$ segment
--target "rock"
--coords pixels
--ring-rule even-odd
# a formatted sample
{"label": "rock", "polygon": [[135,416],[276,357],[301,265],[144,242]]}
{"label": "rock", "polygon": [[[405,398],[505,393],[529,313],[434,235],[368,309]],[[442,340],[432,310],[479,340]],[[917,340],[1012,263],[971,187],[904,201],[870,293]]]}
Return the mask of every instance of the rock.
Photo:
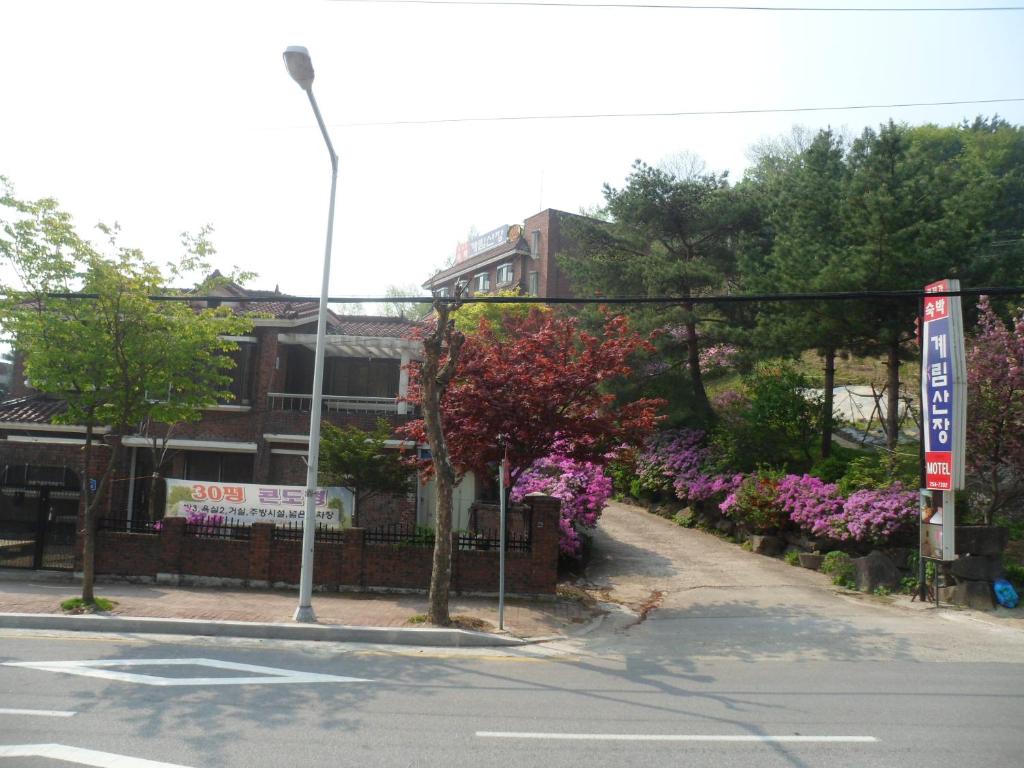
{"label": "rock", "polygon": [[783,539],[777,536],[757,535],[750,536],[751,547],[751,551],[755,553],[770,556],[780,555],[784,548],[784,543]]}
{"label": "rock", "polygon": [[952,562],[950,566],[950,572],[960,580],[966,580],[991,582],[1003,577],[1005,572],[1000,556],[993,556],[965,555]]}
{"label": "rock", "polygon": [[735,524],[730,520],[721,517],[714,525],[714,528],[724,534],[731,535],[735,529]]}
{"label": "rock", "polygon": [[801,566],[810,570],[819,571],[824,558],[823,555],[816,553],[811,553],[803,552],[799,554],[799,561]]}
{"label": "rock", "polygon": [[910,570],[910,557],[918,550],[908,547],[891,547],[883,551],[893,562],[896,567],[901,570]]}
{"label": "rock", "polygon": [[998,526],[955,526],[955,550],[957,554],[967,554],[988,556],[1001,555],[1009,542],[1008,529]]}
{"label": "rock", "polygon": [[866,556],[851,560],[855,570],[855,583],[858,590],[866,592],[874,592],[879,586],[893,591],[899,585],[900,573],[891,559],[876,549]]}
{"label": "rock", "polygon": [[979,610],[991,610],[995,608],[995,599],[991,584],[985,581],[964,581],[954,586],[939,588],[939,600]]}

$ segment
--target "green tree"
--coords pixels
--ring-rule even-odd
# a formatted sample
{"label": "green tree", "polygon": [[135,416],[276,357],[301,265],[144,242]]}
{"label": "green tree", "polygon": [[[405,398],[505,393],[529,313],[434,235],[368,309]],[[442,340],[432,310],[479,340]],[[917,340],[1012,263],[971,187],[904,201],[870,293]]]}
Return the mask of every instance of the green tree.
{"label": "green tree", "polygon": [[[699,316],[693,299],[709,293],[727,290],[736,273],[735,237],[747,223],[746,217],[752,212],[730,186],[725,175],[703,174],[681,179],[669,172],[637,162],[621,190],[605,184],[604,193],[609,224],[579,221],[572,228],[573,239],[579,243],[560,260],[576,285],[582,290],[599,294],[679,298],[679,305],[631,312],[637,329],[664,331],[657,344],[666,364],[658,376],[686,367],[693,409],[698,418],[710,418],[711,410],[704,384],[699,353],[710,334],[710,321],[720,318]],[[700,334],[697,326],[707,320]]]}
{"label": "green tree", "polygon": [[[252,321],[232,315],[228,309],[197,309],[184,302],[153,302],[147,297],[169,289],[159,269],[145,260],[139,250],[118,246],[116,229],[103,228],[110,239],[110,255],[103,255],[76,233],[70,216],[51,199],[28,202],[17,199],[5,179],[0,201],[6,210],[0,252],[13,267],[22,285],[5,290],[0,317],[24,362],[25,375],[34,389],[61,397],[68,405],[58,422],[86,426],[82,479],[83,517],[83,602],[94,603],[95,514],[120,457],[121,437],[148,420],[168,424],[198,418],[201,408],[231,397],[224,389],[230,381],[232,343],[221,337],[248,332]],[[98,426],[109,426],[109,456],[95,492],[90,491],[89,477]]]}
{"label": "green tree", "polygon": [[373,431],[366,431],[354,426],[337,427],[325,421],[321,428],[320,459],[318,468],[321,485],[346,487],[352,490],[355,498],[354,524],[358,525],[358,516],[365,502],[383,493],[406,493],[411,490],[413,470],[400,452],[387,446],[391,433],[390,424],[385,420],[379,419]]}
{"label": "green tree", "polygon": [[409,298],[423,295],[423,291],[413,285],[401,286],[390,285],[385,290],[385,296],[394,300],[381,305],[383,314],[388,317],[396,317],[411,320],[422,320],[430,313],[432,306],[430,302],[420,302],[408,301]]}

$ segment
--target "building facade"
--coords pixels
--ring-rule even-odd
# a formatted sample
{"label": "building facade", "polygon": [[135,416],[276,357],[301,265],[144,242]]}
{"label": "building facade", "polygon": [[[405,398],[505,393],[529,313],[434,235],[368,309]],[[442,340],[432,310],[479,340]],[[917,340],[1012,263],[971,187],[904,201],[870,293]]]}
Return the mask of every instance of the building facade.
{"label": "building facade", "polygon": [[458,287],[463,295],[487,294],[495,291],[516,290],[525,295],[541,297],[573,297],[569,281],[557,262],[556,255],[566,250],[573,242],[572,223],[584,217],[552,209],[547,209],[527,218],[522,224],[505,225],[459,245],[453,265],[434,274],[421,286],[439,296],[454,296]]}
{"label": "building facade", "polygon": [[[97,484],[109,460],[112,441],[120,440],[120,455],[98,515],[132,522],[163,517],[164,483],[150,481],[156,471],[160,477],[205,481],[304,486],[305,482],[317,313],[317,302],[295,302],[275,292],[251,291],[230,285],[216,291],[223,295],[209,303],[228,306],[238,313],[255,315],[251,335],[232,338],[237,344],[230,401],[207,408],[197,422],[155,426],[151,432],[110,437],[106,428],[97,428],[91,468],[84,470],[85,427],[52,423],[67,408],[59,398],[33,391],[24,380],[19,360],[14,362],[10,393],[0,404],[0,567],[66,567],[72,558],[84,471],[90,484]],[[416,416],[404,399],[408,389],[407,365],[419,355],[420,343],[414,339],[417,323],[396,318],[328,315],[322,411],[325,422],[371,428],[382,418],[394,428]],[[370,528],[386,523],[416,524],[423,488],[407,495],[377,497],[357,512],[359,525]],[[396,449],[403,442],[393,434]]]}

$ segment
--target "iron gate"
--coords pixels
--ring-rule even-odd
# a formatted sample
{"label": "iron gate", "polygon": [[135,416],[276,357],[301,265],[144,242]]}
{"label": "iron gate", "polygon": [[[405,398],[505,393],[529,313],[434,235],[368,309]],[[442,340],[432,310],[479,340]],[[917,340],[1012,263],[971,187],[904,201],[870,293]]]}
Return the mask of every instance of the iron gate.
{"label": "iron gate", "polygon": [[7,465],[0,477],[0,567],[12,568],[73,570],[79,501],[78,479],[74,472],[63,467],[35,467],[19,465]]}

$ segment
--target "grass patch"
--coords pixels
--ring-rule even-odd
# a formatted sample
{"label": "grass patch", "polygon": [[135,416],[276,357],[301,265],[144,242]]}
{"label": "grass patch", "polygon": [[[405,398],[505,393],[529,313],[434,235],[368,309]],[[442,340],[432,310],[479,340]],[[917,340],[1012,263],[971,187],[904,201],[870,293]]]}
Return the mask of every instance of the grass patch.
{"label": "grass patch", "polygon": [[556,593],[559,598],[576,602],[588,608],[596,606],[597,600],[588,592],[580,588],[570,584],[559,584],[556,589]]}
{"label": "grass patch", "polygon": [[486,621],[476,617],[464,615],[451,616],[453,626],[460,629],[483,632],[489,632],[494,630],[493,625]]}
{"label": "grass patch", "polygon": [[785,553],[784,558],[785,562],[793,566],[800,566],[799,557],[799,552],[795,550],[790,550]]}
{"label": "grass patch", "polygon": [[409,618],[406,622],[406,624],[413,625],[423,625],[428,622],[428,618],[426,614],[415,614]]}
{"label": "grass patch", "polygon": [[825,555],[820,571],[831,577],[833,584],[845,588],[852,589],[856,588],[855,575],[855,569],[850,557],[846,553],[839,551],[833,551]]}
{"label": "grass patch", "polygon": [[118,603],[114,601],[100,597],[96,597],[93,603],[87,603],[80,598],[74,598],[62,601],[60,605],[62,610],[67,613],[74,614],[82,614],[98,612],[107,612],[113,609]]}

